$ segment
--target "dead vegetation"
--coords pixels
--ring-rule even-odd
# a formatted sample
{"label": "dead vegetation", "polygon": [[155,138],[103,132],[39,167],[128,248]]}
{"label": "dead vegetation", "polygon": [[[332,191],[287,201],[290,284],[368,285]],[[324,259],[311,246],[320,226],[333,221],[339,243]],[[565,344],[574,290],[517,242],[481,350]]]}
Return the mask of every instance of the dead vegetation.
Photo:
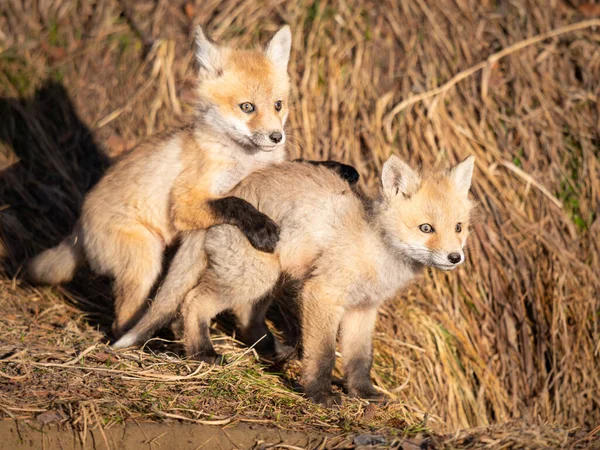
{"label": "dead vegetation", "polygon": [[[22,417],[56,409],[77,424],[109,425],[130,418],[184,417],[201,421],[263,421],[285,427],[303,426],[338,431],[372,429],[411,435],[425,427],[439,433],[518,421],[514,426],[479,429],[494,434],[486,445],[554,447],[572,444],[588,446],[600,419],[600,219],[600,137],[599,133],[600,39],[597,22],[589,22],[572,31],[562,28],[594,17],[596,5],[573,1],[343,1],[135,1],[90,2],[7,0],[0,7],[0,249],[3,265],[0,293],[0,415]],[[397,401],[381,409],[348,399],[342,410],[328,413],[309,404],[291,388],[297,367],[292,363],[283,376],[269,375],[244,348],[227,339],[221,342],[235,363],[223,369],[207,368],[165,353],[134,352],[114,353],[102,344],[110,317],[110,283],[84,272],[64,288],[33,288],[19,274],[26,258],[59,241],[74,224],[84,193],[99,178],[109,159],[146,136],[186,120],[192,110],[194,73],[191,30],[200,22],[215,40],[241,46],[264,41],[283,21],[292,25],[294,39],[292,60],[293,108],[290,120],[291,154],[316,159],[334,158],[357,166],[365,189],[373,190],[381,164],[391,152],[425,165],[444,165],[475,153],[477,161],[473,192],[481,207],[470,239],[468,263],[455,273],[431,272],[382,311],[377,328],[374,380]],[[451,438],[448,445],[475,445],[468,431]],[[555,37],[525,41],[555,31]],[[537,426],[524,432],[523,423]]]}

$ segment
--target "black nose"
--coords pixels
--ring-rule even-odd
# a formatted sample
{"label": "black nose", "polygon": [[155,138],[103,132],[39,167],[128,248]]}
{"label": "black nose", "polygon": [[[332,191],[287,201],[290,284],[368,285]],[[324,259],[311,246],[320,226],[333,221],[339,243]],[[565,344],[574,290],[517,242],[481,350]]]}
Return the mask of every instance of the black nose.
{"label": "black nose", "polygon": [[282,139],[282,133],[278,132],[272,132],[269,136],[270,140],[275,143],[279,143]]}
{"label": "black nose", "polygon": [[456,264],[460,262],[462,258],[460,254],[458,253],[451,253],[448,255],[448,259],[451,263]]}

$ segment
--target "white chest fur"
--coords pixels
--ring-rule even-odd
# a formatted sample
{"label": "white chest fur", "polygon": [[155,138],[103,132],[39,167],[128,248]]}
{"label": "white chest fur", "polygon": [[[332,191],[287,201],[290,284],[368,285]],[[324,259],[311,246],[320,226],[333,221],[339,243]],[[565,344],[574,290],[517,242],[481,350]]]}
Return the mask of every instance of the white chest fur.
{"label": "white chest fur", "polygon": [[363,304],[367,304],[377,307],[382,303],[394,297],[398,291],[408,285],[415,277],[418,271],[411,263],[403,261],[391,253],[380,240],[377,244],[370,246],[371,250],[368,254],[368,262],[365,266],[365,273],[358,277],[358,282],[354,284],[348,296],[348,306],[357,306]]}
{"label": "white chest fur", "polygon": [[236,146],[220,144],[213,144],[209,150],[211,156],[214,160],[218,161],[219,171],[212,180],[211,191],[215,196],[224,196],[238,183],[251,173],[273,163],[282,162],[285,154],[283,146],[271,152],[262,152],[264,151],[251,152]]}

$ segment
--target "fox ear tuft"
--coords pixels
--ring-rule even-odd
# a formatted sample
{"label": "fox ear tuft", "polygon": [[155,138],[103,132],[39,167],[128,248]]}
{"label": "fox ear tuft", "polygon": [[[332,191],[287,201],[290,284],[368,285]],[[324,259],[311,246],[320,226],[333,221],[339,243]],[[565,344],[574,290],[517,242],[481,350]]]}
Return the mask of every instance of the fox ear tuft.
{"label": "fox ear tuft", "polygon": [[278,70],[286,71],[289,60],[291,48],[291,43],[292,37],[289,25],[285,25],[274,35],[267,45],[265,52],[266,57],[275,65]]}
{"label": "fox ear tuft", "polygon": [[393,154],[385,163],[382,170],[382,183],[384,195],[389,199],[391,199],[399,194],[407,197],[413,194],[418,190],[421,181],[417,172],[413,170],[410,166],[398,157]]}
{"label": "fox ear tuft", "polygon": [[202,30],[201,26],[197,26],[195,31],[196,53],[196,59],[201,70],[205,70],[210,73],[216,75],[221,71],[222,62],[221,59],[221,54],[217,46],[216,46],[209,41]]}
{"label": "fox ear tuft", "polygon": [[452,169],[451,170],[449,176],[456,188],[459,193],[466,196],[471,186],[472,178],[474,167],[475,158],[472,154]]}

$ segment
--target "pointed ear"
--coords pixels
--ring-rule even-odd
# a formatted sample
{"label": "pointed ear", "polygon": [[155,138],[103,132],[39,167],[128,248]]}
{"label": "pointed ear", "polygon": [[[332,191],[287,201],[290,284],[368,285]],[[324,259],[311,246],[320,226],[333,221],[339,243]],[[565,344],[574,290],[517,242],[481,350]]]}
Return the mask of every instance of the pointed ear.
{"label": "pointed ear", "polygon": [[398,157],[393,154],[385,163],[382,170],[382,182],[384,195],[390,200],[397,195],[409,196],[418,190],[421,181],[418,173]]}
{"label": "pointed ear", "polygon": [[273,63],[278,70],[282,71],[286,71],[290,55],[291,47],[291,33],[289,25],[285,25],[274,35],[267,45],[265,52],[266,57]]}
{"label": "pointed ear", "polygon": [[196,53],[196,59],[201,70],[205,70],[211,74],[216,75],[220,72],[222,67],[221,54],[218,48],[207,39],[201,27],[202,26],[197,26],[195,31]]}
{"label": "pointed ear", "polygon": [[471,186],[472,176],[474,168],[475,157],[472,154],[456,166],[451,170],[449,176],[452,181],[455,185],[458,192],[462,195],[467,195],[469,190]]}

